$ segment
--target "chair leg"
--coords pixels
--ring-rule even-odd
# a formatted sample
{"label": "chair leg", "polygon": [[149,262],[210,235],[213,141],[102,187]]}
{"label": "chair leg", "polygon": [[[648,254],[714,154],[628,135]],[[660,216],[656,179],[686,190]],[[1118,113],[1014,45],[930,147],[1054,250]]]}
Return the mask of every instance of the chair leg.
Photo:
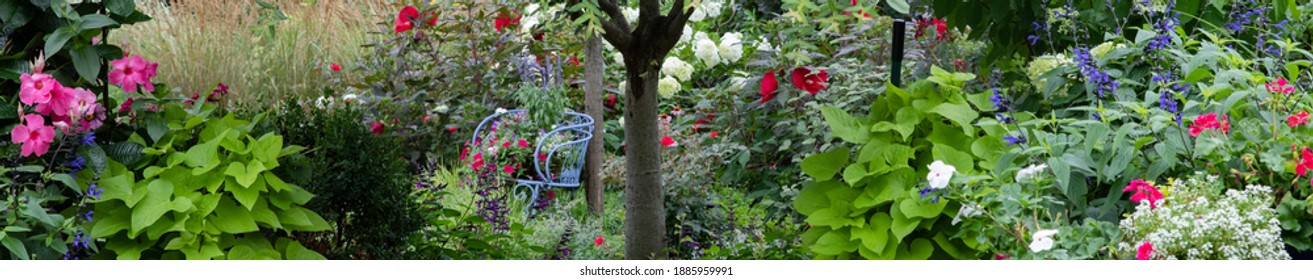
{"label": "chair leg", "polygon": [[539,195],[541,185],[529,185],[526,187],[529,187],[531,192],[530,199],[525,210],[525,217],[527,218],[531,217],[531,212],[534,210],[537,199]]}

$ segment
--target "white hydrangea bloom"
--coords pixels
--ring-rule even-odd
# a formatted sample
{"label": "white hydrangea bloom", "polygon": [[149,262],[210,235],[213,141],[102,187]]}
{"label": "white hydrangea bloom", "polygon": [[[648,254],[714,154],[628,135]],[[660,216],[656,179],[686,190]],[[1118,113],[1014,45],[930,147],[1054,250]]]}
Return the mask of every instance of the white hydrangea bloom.
{"label": "white hydrangea bloom", "polygon": [[1017,172],[1015,178],[1017,182],[1021,182],[1034,177],[1045,170],[1048,167],[1047,164],[1040,164],[1038,165],[1032,165],[1025,168]]}
{"label": "white hydrangea bloom", "polygon": [[688,21],[691,22],[699,22],[705,19],[707,15],[705,11],[704,10],[699,8],[700,9],[694,9],[693,13],[690,15]]}
{"label": "white hydrangea bloom", "polygon": [[716,43],[708,38],[705,32],[697,32],[694,36],[694,55],[698,58],[709,68],[714,67],[722,62],[719,53],[719,48]]}
{"label": "white hydrangea bloom", "polygon": [[626,8],[621,11],[626,20],[631,26],[637,22],[640,12],[637,8]]}
{"label": "white hydrangea bloom", "polygon": [[721,15],[724,5],[723,1],[717,0],[704,0],[701,4],[699,8],[704,11],[706,18],[715,18]]}
{"label": "white hydrangea bloom", "polygon": [[689,41],[692,37],[694,32],[690,26],[686,24],[684,28],[679,41],[678,40],[678,44],[684,44],[689,42]]}
{"label": "white hydrangea bloom", "polygon": [[614,53],[612,57],[616,64],[617,65],[625,66],[623,53],[619,51],[614,52]]}
{"label": "white hydrangea bloom", "polygon": [[682,86],[679,81],[672,77],[667,76],[659,80],[658,85],[658,90],[660,95],[664,98],[670,98],[680,91]]}
{"label": "white hydrangea bloom", "polygon": [[1036,232],[1032,236],[1032,241],[1029,247],[1031,251],[1036,253],[1049,250],[1054,246],[1054,241],[1051,237],[1059,232],[1056,230],[1041,230]]}
{"label": "white hydrangea bloom", "polygon": [[744,77],[732,77],[730,80],[731,89],[736,90],[741,89],[745,87],[748,79]]}
{"label": "white hydrangea bloom", "polygon": [[682,81],[688,81],[691,77],[694,68],[689,64],[674,56],[669,56],[663,63],[661,73],[668,76],[672,76]]}
{"label": "white hydrangea bloom", "polygon": [[930,170],[927,175],[928,186],[932,189],[941,189],[947,186],[956,171],[955,167],[938,160],[937,160],[928,166]]}
{"label": "white hydrangea bloom", "polygon": [[742,34],[737,32],[731,32],[723,35],[719,47],[719,56],[727,63],[733,63],[738,61],[743,55],[743,51],[741,43]]}

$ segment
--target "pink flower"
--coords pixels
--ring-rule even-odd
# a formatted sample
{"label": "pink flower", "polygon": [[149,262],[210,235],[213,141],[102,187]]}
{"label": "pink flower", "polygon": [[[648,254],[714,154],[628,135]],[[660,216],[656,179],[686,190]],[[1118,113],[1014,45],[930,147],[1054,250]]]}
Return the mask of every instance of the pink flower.
{"label": "pink flower", "polygon": [[455,133],[460,128],[456,127],[449,127],[445,130],[449,133]]}
{"label": "pink flower", "polygon": [[150,80],[157,75],[156,70],[158,63],[152,63],[143,59],[140,55],[133,55],[133,56],[109,62],[114,68],[108,73],[109,83],[122,87],[125,92],[132,93],[137,92],[139,86],[146,92],[154,92],[154,87]]}
{"label": "pink flower", "polygon": [[20,155],[25,157],[31,155],[41,156],[47,152],[54,137],[54,128],[46,125],[43,117],[35,114],[30,114],[23,117],[26,123],[15,126],[11,132],[11,139],[13,143],[22,143],[21,151]]}
{"label": "pink flower", "polygon": [[1124,190],[1123,192],[1134,192],[1130,199],[1130,200],[1140,204],[1143,200],[1148,200],[1152,209],[1156,207],[1157,202],[1163,199],[1163,195],[1157,188],[1145,181],[1140,179],[1136,179],[1131,182]]}
{"label": "pink flower", "polygon": [[394,29],[395,33],[400,33],[408,31],[414,27],[414,23],[413,20],[419,17],[418,10],[413,6],[407,6],[400,10],[394,22]]}
{"label": "pink flower", "polygon": [[482,153],[480,152],[481,153],[476,153],[473,157],[471,164],[471,166],[475,171],[479,171],[480,169],[484,164]]}
{"label": "pink flower", "polygon": [[1282,77],[1278,77],[1276,81],[1267,83],[1266,87],[1271,93],[1289,94],[1294,92],[1294,87],[1288,85],[1288,81]]}
{"label": "pink flower", "polygon": [[1007,254],[1003,254],[999,253],[1001,254],[996,254],[993,259],[994,260],[1005,260],[1011,257],[1011,256]]}
{"label": "pink flower", "polygon": [[507,164],[503,169],[503,171],[507,174],[513,174],[516,168],[514,166]]}
{"label": "pink flower", "polygon": [[528,148],[529,146],[529,145],[528,141],[522,139],[518,141],[518,146],[524,148]]}
{"label": "pink flower", "polygon": [[678,146],[678,143],[669,136],[666,136],[661,139],[661,145],[664,147],[674,147]]}
{"label": "pink flower", "polygon": [[1309,119],[1309,113],[1306,111],[1302,111],[1295,115],[1289,116],[1286,120],[1291,128],[1307,123]]}
{"label": "pink flower", "polygon": [[105,117],[105,109],[97,103],[96,97],[94,93],[88,90],[81,88],[72,89],[73,92],[72,97],[73,101],[70,104],[70,118],[79,121],[79,131],[85,131],[98,128]]}
{"label": "pink flower", "polygon": [[78,131],[83,132],[94,130],[102,126],[106,116],[106,110],[98,104],[93,104],[91,111],[78,120],[79,124]]}
{"label": "pink flower", "polygon": [[52,116],[52,121],[59,120],[66,120],[70,112],[70,107],[74,101],[74,98],[77,93],[77,89],[62,87],[50,92],[50,97],[48,102],[38,104],[35,108],[37,112],[47,116]]}
{"label": "pink flower", "polygon": [[718,135],[718,133],[714,131],[710,133],[710,137],[712,138],[716,138]]}
{"label": "pink flower", "polygon": [[19,95],[22,103],[28,105],[49,102],[53,93],[59,91],[62,87],[50,74],[29,74],[25,73],[20,76],[21,83]]}
{"label": "pink flower", "polygon": [[543,161],[543,162],[547,161],[547,155],[545,154],[540,153],[536,155],[539,161]]}
{"label": "pink flower", "polygon": [[1152,244],[1146,241],[1140,245],[1137,249],[1137,260],[1150,260],[1154,251]]}
{"label": "pink flower", "polygon": [[384,133],[385,128],[385,124],[379,121],[375,121],[375,122],[371,124],[370,129],[371,132],[377,135],[380,135]]}
{"label": "pink flower", "polygon": [[133,98],[129,98],[121,104],[118,113],[125,113],[131,110],[132,105],[134,101],[134,99]]}
{"label": "pink flower", "polygon": [[1217,113],[1209,113],[1207,114],[1199,115],[1192,121],[1189,133],[1191,137],[1198,137],[1204,130],[1222,128],[1222,124],[1217,121]]}
{"label": "pink flower", "polygon": [[507,148],[511,146],[511,141],[507,140],[509,141],[505,141],[502,145],[503,148]]}
{"label": "pink flower", "polygon": [[770,101],[776,96],[775,92],[778,88],[778,81],[776,75],[774,71],[767,71],[761,81],[761,86],[760,93],[762,96],[760,103],[763,104]]}

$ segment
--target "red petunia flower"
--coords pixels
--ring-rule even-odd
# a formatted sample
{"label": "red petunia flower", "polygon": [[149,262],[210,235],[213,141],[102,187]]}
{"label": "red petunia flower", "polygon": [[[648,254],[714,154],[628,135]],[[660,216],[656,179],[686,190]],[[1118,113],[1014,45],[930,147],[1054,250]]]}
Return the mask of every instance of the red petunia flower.
{"label": "red petunia flower", "polygon": [[509,141],[505,141],[502,145],[503,148],[507,148],[511,146],[511,141],[507,140]]}
{"label": "red petunia flower", "polygon": [[513,174],[516,168],[514,166],[507,164],[503,169],[504,173],[509,174]]}
{"label": "red petunia flower", "polygon": [[1309,113],[1306,111],[1302,111],[1295,115],[1289,116],[1286,120],[1291,128],[1307,123],[1309,119]]}
{"label": "red petunia flower", "polygon": [[406,6],[399,12],[394,22],[394,33],[401,33],[406,32],[414,27],[414,19],[418,18],[419,16],[418,10],[413,6]]}
{"label": "red petunia flower", "polygon": [[1139,203],[1145,200],[1149,201],[1151,208],[1156,208],[1157,202],[1163,199],[1163,195],[1156,187],[1141,179],[1135,179],[1122,192],[1134,192],[1130,199],[1133,202]]}
{"label": "red petunia flower", "polygon": [[713,131],[713,132],[710,133],[710,137],[712,138],[716,138],[718,136],[718,132]]}
{"label": "red petunia flower", "polygon": [[547,161],[547,155],[542,153],[537,154],[538,161],[543,161],[543,162]]}
{"label": "red petunia flower", "polygon": [[812,71],[806,68],[800,67],[794,69],[792,72],[793,82],[795,87],[808,92],[813,95],[817,94],[819,91],[827,89],[828,75],[824,70]]}
{"label": "red petunia flower", "polygon": [[576,55],[574,56],[571,57],[571,58],[568,62],[570,65],[578,67],[579,66],[581,66],[581,64],[578,56]]}
{"label": "red petunia flower", "polygon": [[520,139],[517,144],[520,147],[524,148],[528,148],[529,146],[529,145],[528,141],[521,139]]}
{"label": "red petunia flower", "polygon": [[770,101],[776,96],[775,92],[778,88],[778,82],[774,71],[768,71],[762,79],[761,84],[761,89],[760,93],[762,96],[760,103],[763,104]]}
{"label": "red petunia flower", "polygon": [[385,125],[384,123],[379,121],[375,121],[370,127],[370,131],[375,134],[378,135],[384,134],[383,133],[385,129]]}
{"label": "red petunia flower", "polygon": [[1308,171],[1313,170],[1313,151],[1306,147],[1303,150],[1301,154],[1300,159],[1296,167],[1296,173],[1300,176],[1307,175]]}

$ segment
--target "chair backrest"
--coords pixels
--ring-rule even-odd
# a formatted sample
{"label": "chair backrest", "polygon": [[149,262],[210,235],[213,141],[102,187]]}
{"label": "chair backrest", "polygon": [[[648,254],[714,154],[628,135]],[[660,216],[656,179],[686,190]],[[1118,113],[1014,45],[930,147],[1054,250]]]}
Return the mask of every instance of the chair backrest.
{"label": "chair backrest", "polygon": [[[553,129],[540,136],[535,147],[533,160],[536,174],[540,180],[548,186],[557,187],[579,187],[588,144],[593,136],[594,120],[588,115],[572,112],[563,112],[565,118]],[[470,143],[478,143],[481,131],[490,125],[492,121],[504,115],[525,113],[525,109],[507,110],[507,111],[489,116],[483,120],[475,130]],[[563,135],[568,141],[554,144],[547,141],[557,135]],[[546,162],[539,161],[536,156],[546,152]],[[553,172],[552,165],[560,168],[557,172]]]}

